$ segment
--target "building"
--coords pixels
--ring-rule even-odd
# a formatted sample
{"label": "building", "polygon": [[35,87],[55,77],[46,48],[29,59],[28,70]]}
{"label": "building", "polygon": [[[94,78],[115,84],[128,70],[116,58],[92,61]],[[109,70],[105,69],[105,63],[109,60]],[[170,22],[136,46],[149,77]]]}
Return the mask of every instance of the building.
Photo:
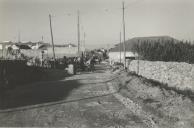
{"label": "building", "polygon": [[[76,45],[69,43],[68,44],[60,45],[55,45],[54,50],[55,48],[55,54],[56,58],[63,58],[64,56],[69,57],[75,57],[79,56],[78,51],[78,47]],[[47,52],[49,57],[53,57],[53,51],[52,46],[50,46],[47,48],[48,52]],[[83,52],[86,50],[82,47],[80,47],[80,51]]]}
{"label": "building", "polygon": [[[137,58],[138,56],[138,54],[133,52],[135,50],[133,49],[135,45],[140,44],[144,42],[148,41],[153,43],[158,42],[162,43],[164,41],[170,41],[174,40],[172,41],[177,42],[179,41],[169,36],[152,36],[150,37],[137,37],[130,39],[125,42],[126,54],[126,59],[129,58]],[[120,43],[119,43],[114,46],[114,47],[109,50],[109,57],[110,63],[119,62],[120,62],[120,52],[119,52],[121,48],[122,53],[121,51],[121,58],[122,62],[124,60],[123,43],[121,43],[121,47],[120,48]]]}
{"label": "building", "polygon": [[[111,65],[118,62],[119,64],[120,62],[120,57],[121,59],[121,63],[125,62],[124,61],[124,53],[122,50],[120,55],[120,51],[116,51],[118,52],[114,51],[115,52],[110,51],[109,51],[108,55],[109,57],[109,61]],[[126,59],[134,58],[134,59],[138,57],[138,54],[136,53],[134,53],[130,51],[126,51]]]}

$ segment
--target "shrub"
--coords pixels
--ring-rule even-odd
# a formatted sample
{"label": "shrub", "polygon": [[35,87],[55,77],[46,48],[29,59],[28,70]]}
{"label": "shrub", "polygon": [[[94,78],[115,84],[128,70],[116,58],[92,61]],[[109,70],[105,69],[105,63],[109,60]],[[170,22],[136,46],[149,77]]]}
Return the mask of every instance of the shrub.
{"label": "shrub", "polygon": [[160,41],[162,40],[154,41],[150,41],[149,40],[145,41],[139,42],[133,45],[133,51],[138,53],[141,58],[145,60],[156,61],[170,61],[181,62],[194,63],[194,44],[189,43],[191,42],[184,41],[178,41],[172,40]]}

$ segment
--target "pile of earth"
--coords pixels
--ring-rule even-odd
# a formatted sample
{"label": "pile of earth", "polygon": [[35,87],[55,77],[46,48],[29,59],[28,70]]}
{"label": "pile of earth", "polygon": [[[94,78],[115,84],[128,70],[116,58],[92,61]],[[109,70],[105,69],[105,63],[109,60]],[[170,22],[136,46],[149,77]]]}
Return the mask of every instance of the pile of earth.
{"label": "pile of earth", "polygon": [[167,128],[193,128],[194,126],[194,121],[193,123],[194,115],[194,99],[191,97],[179,93],[174,90],[168,90],[162,87],[165,87],[160,83],[154,82],[144,78],[131,73],[126,72],[118,70],[114,72],[115,76],[117,74],[118,78],[114,81],[118,87],[119,89],[119,93],[125,97],[128,98],[140,106],[143,110],[144,111],[150,115],[152,119],[158,127]]}

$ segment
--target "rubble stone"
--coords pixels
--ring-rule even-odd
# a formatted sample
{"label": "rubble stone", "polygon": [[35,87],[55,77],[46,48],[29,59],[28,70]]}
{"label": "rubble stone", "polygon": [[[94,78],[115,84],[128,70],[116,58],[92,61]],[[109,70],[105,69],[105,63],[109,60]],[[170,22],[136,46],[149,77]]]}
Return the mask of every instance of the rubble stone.
{"label": "rubble stone", "polygon": [[[128,67],[129,71],[135,72],[139,75],[144,77],[148,79],[150,79],[166,84],[170,87],[175,88],[182,91],[188,90],[194,92],[194,64],[183,63],[173,62],[151,61],[147,61],[139,60],[139,64],[138,65],[138,60],[133,60]],[[139,69],[139,71],[137,70]],[[138,67],[139,65],[139,68]]]}

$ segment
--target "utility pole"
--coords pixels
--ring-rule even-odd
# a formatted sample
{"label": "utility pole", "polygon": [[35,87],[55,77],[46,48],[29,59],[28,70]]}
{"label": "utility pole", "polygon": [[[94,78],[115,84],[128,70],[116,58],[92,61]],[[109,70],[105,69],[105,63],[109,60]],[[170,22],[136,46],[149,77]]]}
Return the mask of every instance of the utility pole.
{"label": "utility pole", "polygon": [[79,12],[80,13],[78,9],[77,16],[78,14],[78,20],[77,18],[78,21],[77,26],[77,30],[78,34],[77,32],[78,36],[77,34],[78,38],[78,56],[80,52],[80,22],[79,24],[80,20],[79,17],[80,19],[79,14],[80,16]]}
{"label": "utility pole", "polygon": [[21,41],[20,29],[19,31],[18,29],[18,43],[22,42]]}
{"label": "utility pole", "polygon": [[109,52],[109,49],[110,45],[108,43],[107,45],[107,49]]}
{"label": "utility pole", "polygon": [[86,43],[85,45],[86,39],[86,33],[84,31],[84,45],[83,43],[84,47],[85,50],[86,47]]}
{"label": "utility pole", "polygon": [[137,54],[138,58],[137,69],[137,73],[139,76],[139,68],[140,70],[139,63],[139,58],[140,60],[139,55],[140,50],[139,49],[140,45],[140,41],[138,39],[138,52],[137,50],[138,54],[137,52],[138,56]]}
{"label": "utility pole", "polygon": [[123,42],[124,46],[123,44],[124,52],[124,67],[126,70],[126,53],[125,40],[125,6],[123,1],[123,9],[122,7],[123,11]]}
{"label": "utility pole", "polygon": [[120,64],[121,62],[121,31],[120,34],[120,44],[119,48],[120,52]]}
{"label": "utility pole", "polygon": [[54,68],[56,68],[56,64],[55,55],[54,43],[53,38],[52,25],[51,18],[51,14],[49,14],[50,28],[51,36],[52,46],[53,54],[54,64]]}

